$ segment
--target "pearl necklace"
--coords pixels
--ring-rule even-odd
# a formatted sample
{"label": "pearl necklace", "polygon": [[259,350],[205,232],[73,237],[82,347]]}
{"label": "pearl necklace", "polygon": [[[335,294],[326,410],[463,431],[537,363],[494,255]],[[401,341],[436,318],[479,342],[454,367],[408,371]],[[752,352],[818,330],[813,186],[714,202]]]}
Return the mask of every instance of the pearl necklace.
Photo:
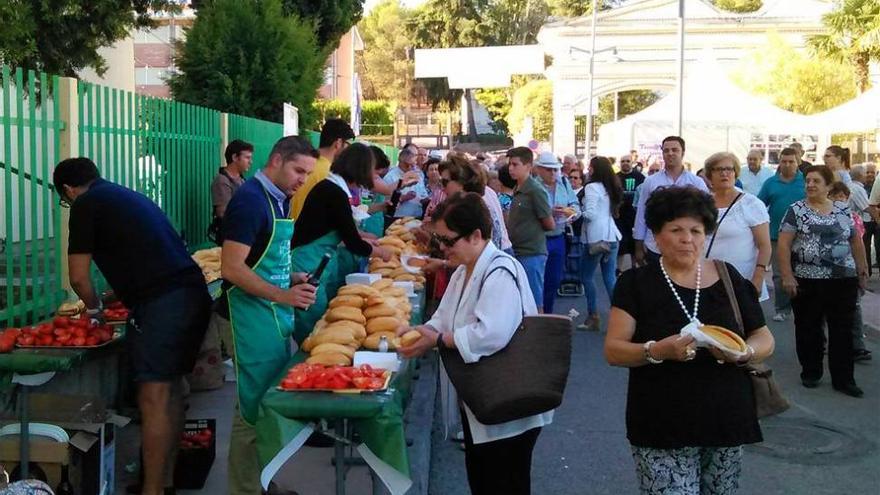
{"label": "pearl necklace", "polygon": [[701,282],[701,269],[702,263],[698,261],[696,276],[696,280],[695,297],[693,313],[689,313],[665,268],[661,256],[660,263],[661,270],[668,285],[679,304],[689,321],[699,324],[699,320],[697,318],[700,296]]}

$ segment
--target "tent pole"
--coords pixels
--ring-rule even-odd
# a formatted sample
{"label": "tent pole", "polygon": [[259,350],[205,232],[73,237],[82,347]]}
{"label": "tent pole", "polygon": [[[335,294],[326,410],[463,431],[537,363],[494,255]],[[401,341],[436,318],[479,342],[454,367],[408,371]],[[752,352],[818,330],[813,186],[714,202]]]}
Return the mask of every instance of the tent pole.
{"label": "tent pole", "polygon": [[586,149],[585,154],[588,160],[592,155],[593,123],[593,110],[592,105],[594,93],[594,60],[596,48],[596,34],[597,12],[597,0],[592,0],[591,23],[591,46],[589,58],[589,97],[587,103],[586,140]]}
{"label": "tent pole", "polygon": [[674,128],[676,129],[677,135],[682,136],[683,120],[683,88],[684,66],[684,51],[685,29],[685,0],[679,0],[678,33],[679,42],[678,47],[678,67],[677,80],[678,106],[676,120]]}

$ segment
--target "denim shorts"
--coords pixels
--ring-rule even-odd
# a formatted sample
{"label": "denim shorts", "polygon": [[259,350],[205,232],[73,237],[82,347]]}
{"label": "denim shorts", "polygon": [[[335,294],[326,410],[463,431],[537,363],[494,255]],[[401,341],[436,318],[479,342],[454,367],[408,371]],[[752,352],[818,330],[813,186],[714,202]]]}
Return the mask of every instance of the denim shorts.
{"label": "denim shorts", "polygon": [[192,371],[208,325],[212,303],[210,296],[205,287],[182,287],[153,298],[132,308],[126,329],[126,341],[131,360],[130,364],[136,382],[160,382],[171,381]]}
{"label": "denim shorts", "polygon": [[530,289],[533,295],[536,304],[539,308],[543,308],[543,299],[544,277],[547,260],[547,254],[536,255],[518,256],[516,258],[522,265],[527,276]]}

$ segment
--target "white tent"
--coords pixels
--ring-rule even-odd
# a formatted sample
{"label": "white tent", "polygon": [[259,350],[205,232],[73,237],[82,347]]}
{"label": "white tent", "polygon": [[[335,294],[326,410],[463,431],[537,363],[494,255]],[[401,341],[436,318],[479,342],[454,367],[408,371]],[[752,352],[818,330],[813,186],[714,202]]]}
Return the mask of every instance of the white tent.
{"label": "white tent", "polygon": [[[704,160],[714,152],[723,151],[733,152],[743,161],[752,142],[752,133],[773,134],[798,134],[817,133],[818,127],[808,117],[781,109],[737,87],[727,79],[722,68],[712,62],[704,62],[692,70],[684,80],[683,134],[687,147],[685,160],[694,164],[696,170],[701,168]],[[653,105],[635,114],[600,127],[597,150],[600,155],[617,156],[632,149],[639,150],[640,156],[645,157],[659,153],[660,141],[666,136],[674,134],[673,123],[678,107],[677,95],[674,91]]]}
{"label": "white tent", "polygon": [[836,107],[809,117],[810,121],[824,133],[828,134],[837,133],[852,133],[880,131],[880,87],[875,86],[859,96]]}

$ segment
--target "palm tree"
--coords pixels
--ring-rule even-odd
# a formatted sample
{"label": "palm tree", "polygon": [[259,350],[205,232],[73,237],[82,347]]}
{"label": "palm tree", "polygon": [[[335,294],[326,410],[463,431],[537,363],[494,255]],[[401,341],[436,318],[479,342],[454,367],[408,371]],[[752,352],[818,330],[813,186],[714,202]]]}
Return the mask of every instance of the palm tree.
{"label": "palm tree", "polygon": [[860,94],[870,88],[869,65],[872,60],[880,59],[880,0],[841,0],[835,9],[823,16],[823,22],[828,29],[826,33],[810,36],[807,44],[816,54],[828,57],[843,63],[852,64]]}

